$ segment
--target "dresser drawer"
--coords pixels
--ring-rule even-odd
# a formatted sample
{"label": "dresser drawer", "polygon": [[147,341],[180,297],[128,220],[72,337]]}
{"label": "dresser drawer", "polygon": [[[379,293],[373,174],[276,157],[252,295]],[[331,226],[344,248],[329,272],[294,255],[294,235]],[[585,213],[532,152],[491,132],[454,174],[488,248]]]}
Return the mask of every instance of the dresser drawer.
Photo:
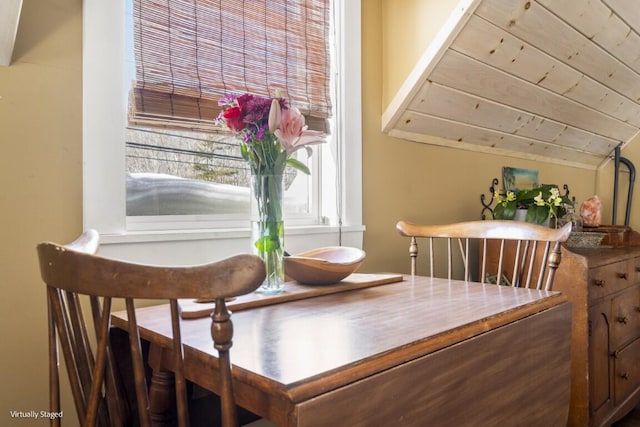
{"label": "dresser drawer", "polygon": [[598,299],[623,289],[627,287],[634,282],[637,273],[635,271],[635,260],[627,260],[618,262],[594,268],[589,271],[588,288],[590,300]]}
{"label": "dresser drawer", "polygon": [[611,327],[612,331],[611,342],[611,348],[615,350],[634,340],[640,336],[640,284],[633,287],[615,296],[611,301]]}
{"label": "dresser drawer", "polygon": [[623,402],[636,388],[640,387],[640,339],[637,339],[617,353],[614,359],[614,394],[615,404],[617,405]]}
{"label": "dresser drawer", "polygon": [[632,284],[636,284],[640,283],[640,258],[635,258],[628,260],[630,271],[631,272]]}

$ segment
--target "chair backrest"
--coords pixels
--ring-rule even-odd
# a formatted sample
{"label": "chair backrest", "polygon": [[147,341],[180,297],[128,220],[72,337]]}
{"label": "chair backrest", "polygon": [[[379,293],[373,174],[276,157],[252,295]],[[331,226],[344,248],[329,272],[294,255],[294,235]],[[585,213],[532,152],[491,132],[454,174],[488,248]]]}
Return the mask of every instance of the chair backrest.
{"label": "chair backrest", "polygon": [[[551,290],[554,276],[561,259],[561,243],[567,240],[571,231],[571,223],[557,229],[519,221],[497,220],[481,220],[442,225],[422,225],[399,221],[396,226],[401,235],[411,238],[409,251],[411,262],[411,274],[415,275],[417,270],[418,240],[423,237],[428,245],[429,276],[435,276],[437,271],[446,267],[447,274],[442,276],[450,279],[471,280],[487,283]],[[437,241],[443,244],[439,248]]]}
{"label": "chair backrest", "polygon": [[[131,425],[117,381],[109,335],[112,299],[123,298],[129,322],[129,336],[139,421],[141,427],[150,425],[148,390],[146,384],[140,341],[136,320],[134,299],[153,299],[168,300],[172,318],[176,397],[178,423],[183,426],[189,425],[181,341],[178,299],[187,298],[215,300],[215,311],[212,315],[212,344],[218,350],[221,382],[222,426],[237,426],[237,418],[232,385],[229,352],[233,330],[225,299],[253,292],[265,278],[265,265],[259,257],[246,253],[204,265],[165,267],[132,263],[96,256],[99,240],[98,232],[89,230],[72,243],[65,246],[48,242],[37,245],[42,280],[47,284],[49,319],[51,410],[58,413],[60,406],[58,372],[58,342],[64,355],[75,405],[81,425]],[[90,339],[80,302],[80,295],[89,296],[95,339]]]}

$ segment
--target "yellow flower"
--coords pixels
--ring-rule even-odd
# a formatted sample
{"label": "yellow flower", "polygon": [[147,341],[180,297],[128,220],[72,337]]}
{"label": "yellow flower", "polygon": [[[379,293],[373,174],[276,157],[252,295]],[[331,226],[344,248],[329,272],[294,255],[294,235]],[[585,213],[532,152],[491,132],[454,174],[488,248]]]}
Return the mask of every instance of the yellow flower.
{"label": "yellow flower", "polygon": [[538,195],[535,198],[534,196],[534,200],[537,206],[545,206],[546,203],[545,202],[542,196],[542,191],[540,191]]}

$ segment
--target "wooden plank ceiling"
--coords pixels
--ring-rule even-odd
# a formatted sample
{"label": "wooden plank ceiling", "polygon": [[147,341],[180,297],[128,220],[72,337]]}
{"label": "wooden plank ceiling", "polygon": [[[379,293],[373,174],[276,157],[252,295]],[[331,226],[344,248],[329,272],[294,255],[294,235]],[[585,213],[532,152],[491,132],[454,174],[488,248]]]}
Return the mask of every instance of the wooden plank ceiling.
{"label": "wooden plank ceiling", "polygon": [[607,160],[616,146],[628,143],[640,131],[640,8],[635,0],[463,0],[402,86],[383,115],[383,131],[395,137],[421,142],[595,169]]}

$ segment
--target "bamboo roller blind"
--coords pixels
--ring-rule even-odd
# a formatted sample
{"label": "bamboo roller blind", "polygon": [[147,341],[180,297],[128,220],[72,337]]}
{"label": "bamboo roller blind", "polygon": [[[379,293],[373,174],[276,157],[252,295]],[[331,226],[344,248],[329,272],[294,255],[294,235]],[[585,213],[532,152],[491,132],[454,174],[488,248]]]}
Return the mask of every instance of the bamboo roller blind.
{"label": "bamboo roller blind", "polygon": [[274,97],[277,91],[306,116],[310,128],[328,131],[327,120],[331,115],[329,42],[330,38],[330,0],[224,0],[133,0],[134,51],[136,66],[136,79],[132,85],[129,116],[130,124],[203,131],[215,130],[213,123],[219,112],[218,99],[225,94],[246,92],[267,97]]}

